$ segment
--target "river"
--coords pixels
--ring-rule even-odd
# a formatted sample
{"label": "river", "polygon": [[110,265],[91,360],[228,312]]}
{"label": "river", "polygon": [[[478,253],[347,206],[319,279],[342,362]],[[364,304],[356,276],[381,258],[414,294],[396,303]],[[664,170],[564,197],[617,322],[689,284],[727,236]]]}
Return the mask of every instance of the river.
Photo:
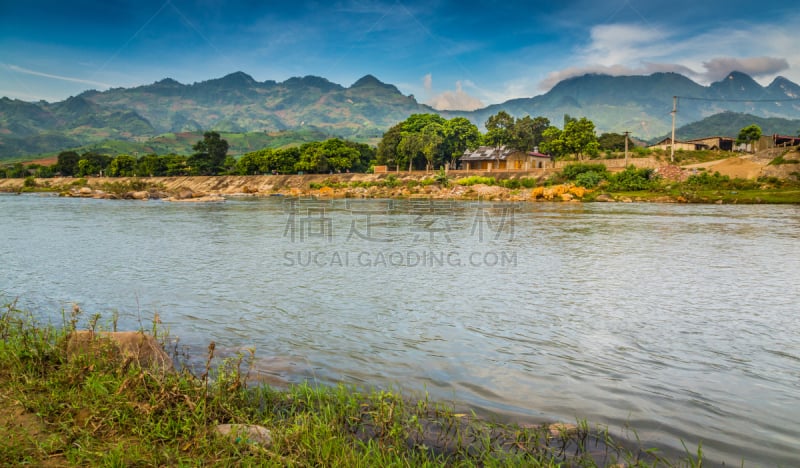
{"label": "river", "polygon": [[253,346],[273,376],[293,382],[309,379],[323,384],[342,382],[363,387],[389,387],[466,407],[484,417],[506,421],[583,420],[670,451],[702,446],[708,462],[752,466],[797,466],[800,454],[800,206],[447,202],[442,201],[235,199],[219,204],[190,204],[3,195],[0,201],[0,294],[59,324],[62,310],[77,302],[86,313],[120,314],[120,328],[148,328],[155,312],[169,332],[197,351],[213,340],[222,348]]}

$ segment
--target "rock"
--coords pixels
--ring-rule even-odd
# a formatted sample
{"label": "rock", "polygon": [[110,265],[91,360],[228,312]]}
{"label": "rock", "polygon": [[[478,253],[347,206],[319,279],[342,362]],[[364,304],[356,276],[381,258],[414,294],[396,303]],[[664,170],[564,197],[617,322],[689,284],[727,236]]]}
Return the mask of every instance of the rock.
{"label": "rock", "polygon": [[87,354],[97,356],[110,353],[112,358],[117,360],[131,358],[144,368],[153,368],[168,371],[174,370],[172,359],[162,348],[155,338],[142,332],[127,331],[123,332],[95,332],[88,330],[84,331],[74,331],[67,337],[67,355],[68,359]]}
{"label": "rock", "polygon": [[91,195],[93,194],[93,190],[91,188],[87,187],[83,187],[79,189],[78,192],[81,195]]}
{"label": "rock", "polygon": [[560,195],[562,201],[569,201],[573,200],[573,195],[569,193],[564,193]]}
{"label": "rock", "polygon": [[193,198],[193,194],[194,195],[192,191],[188,189],[184,189],[179,192],[174,198],[181,200],[185,199],[189,199]]}
{"label": "rock", "polygon": [[267,448],[272,445],[272,438],[269,429],[259,425],[237,424],[219,424],[214,429],[215,433],[236,443],[252,444]]}
{"label": "rock", "polygon": [[615,202],[614,198],[607,194],[599,194],[595,199],[595,201],[600,202]]}
{"label": "rock", "polygon": [[133,199],[138,200],[148,200],[150,196],[149,192],[145,191],[136,191],[131,194]]}

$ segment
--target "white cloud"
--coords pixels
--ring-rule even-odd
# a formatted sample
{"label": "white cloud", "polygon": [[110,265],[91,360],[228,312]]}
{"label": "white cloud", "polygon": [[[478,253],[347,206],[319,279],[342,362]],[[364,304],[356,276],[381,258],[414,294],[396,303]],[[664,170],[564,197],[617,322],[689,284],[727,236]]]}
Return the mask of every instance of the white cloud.
{"label": "white cloud", "polygon": [[726,75],[732,71],[738,71],[746,73],[754,77],[773,76],[790,68],[787,59],[768,57],[753,57],[747,58],[725,57],[714,58],[702,64],[706,70],[703,75],[709,80],[716,81],[723,79]]}
{"label": "white cloud", "polygon": [[591,28],[587,43],[577,49],[571,61],[574,65],[548,74],[538,82],[538,90],[546,91],[562,80],[590,73],[599,73],[613,75],[647,75],[658,72],[674,72],[683,74],[702,84],[706,84],[722,79],[732,71],[740,71],[759,79],[768,80],[785,71],[789,79],[800,80],[800,69],[792,68],[792,64],[800,68],[800,54],[796,46],[794,27],[798,17],[772,24],[728,23],[724,25],[706,28],[701,34],[686,33],[679,28],[649,25],[613,24],[598,25]]}
{"label": "white cloud", "polygon": [[[483,101],[465,92],[461,81],[457,81],[455,91],[445,91],[428,99],[426,103],[437,110],[461,110],[470,111],[484,107]],[[433,92],[432,81],[432,75],[427,73],[423,79],[423,84],[427,95]],[[473,84],[468,81],[465,83],[469,86]]]}
{"label": "white cloud", "polygon": [[66,76],[47,73],[28,69],[11,64],[6,67],[15,72],[52,79],[89,85],[107,89],[112,87],[112,85],[100,82]]}

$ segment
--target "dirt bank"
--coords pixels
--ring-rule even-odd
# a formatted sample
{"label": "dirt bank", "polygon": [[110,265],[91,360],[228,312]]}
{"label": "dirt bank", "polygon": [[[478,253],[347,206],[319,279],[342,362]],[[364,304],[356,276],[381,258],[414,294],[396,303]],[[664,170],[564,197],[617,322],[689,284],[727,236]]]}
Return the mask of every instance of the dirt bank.
{"label": "dirt bank", "polygon": [[[369,174],[344,173],[340,174],[234,176],[199,176],[132,178],[112,178],[90,177],[83,180],[74,178],[35,179],[37,187],[83,196],[95,195],[94,191],[109,191],[124,192],[127,188],[130,192],[146,190],[157,191],[163,195],[177,197],[187,200],[208,195],[235,196],[306,195],[319,195],[333,197],[407,197],[419,194],[457,198],[473,190],[468,187],[452,186],[448,188],[440,187],[436,184],[425,184],[421,182],[434,178],[435,174],[420,171],[411,173]],[[487,176],[497,179],[515,179],[530,178],[541,180],[555,171],[547,169],[527,172],[479,172],[453,171],[447,175],[451,180],[474,175]],[[11,192],[22,190],[24,181],[20,179],[0,179],[0,191]],[[77,189],[85,186],[93,190],[80,194]],[[313,184],[330,186],[320,189],[312,189]],[[502,197],[510,191],[503,189],[503,193],[495,194]],[[187,193],[194,195],[180,196]],[[390,181],[394,183],[379,184]]]}

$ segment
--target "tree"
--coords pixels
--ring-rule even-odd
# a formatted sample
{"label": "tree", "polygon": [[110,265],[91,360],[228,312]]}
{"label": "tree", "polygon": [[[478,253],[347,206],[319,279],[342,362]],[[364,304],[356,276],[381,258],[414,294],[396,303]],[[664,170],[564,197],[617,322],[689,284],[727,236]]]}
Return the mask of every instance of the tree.
{"label": "tree", "polygon": [[601,150],[620,152],[618,151],[624,151],[625,147],[625,135],[617,133],[602,133],[598,139],[598,145]]}
{"label": "tree", "polygon": [[444,126],[438,123],[430,123],[423,128],[421,132],[423,145],[422,152],[427,162],[426,165],[426,170],[429,171],[433,169],[436,164],[442,160],[440,156],[440,147],[444,141],[444,134],[445,130]]}
{"label": "tree", "polygon": [[307,172],[323,172],[335,171],[340,172],[344,170],[348,170],[360,157],[360,153],[352,147],[347,145],[342,139],[334,138],[321,142],[306,143],[300,147],[300,158],[295,164],[295,170]]}
{"label": "tree", "polygon": [[526,116],[515,121],[511,134],[511,138],[509,145],[518,150],[527,152],[531,151],[541,143],[542,139],[542,135],[545,130],[550,127],[550,121],[545,117],[540,116],[533,118]]}
{"label": "tree", "polygon": [[423,155],[425,144],[424,138],[421,133],[404,132],[404,133],[397,147],[397,159],[398,165],[408,163],[408,172],[412,171],[415,159]]}
{"label": "tree", "polygon": [[261,150],[247,153],[241,156],[237,162],[235,170],[238,175],[255,175],[262,172],[266,172],[267,164],[267,152],[272,152],[272,149],[263,149]]}
{"label": "tree", "polygon": [[500,146],[505,145],[512,141],[515,122],[515,119],[511,115],[504,111],[501,111],[496,114],[489,117],[485,124],[485,126],[488,132],[485,137],[486,143],[493,146]]}
{"label": "tree", "polygon": [[57,172],[60,172],[64,176],[71,176],[76,175],[78,169],[77,167],[80,157],[76,151],[65,151],[60,153],[57,158]]}
{"label": "tree", "polygon": [[[760,138],[761,138],[762,132],[761,128],[757,124],[753,124],[748,126],[741,129],[738,135],[736,142],[738,145],[743,143],[749,145],[752,143],[757,143]],[[755,152],[755,145],[751,146],[751,151]]]}
{"label": "tree", "polygon": [[156,154],[149,154],[141,157],[138,162],[136,172],[138,174],[146,176],[163,176],[167,174],[168,157],[164,156],[163,157]]}
{"label": "tree", "polygon": [[108,168],[108,175],[112,177],[120,177],[133,176],[136,172],[137,160],[133,156],[125,154],[120,154],[112,160]]}
{"label": "tree", "polygon": [[446,122],[444,129],[444,135],[443,150],[444,154],[450,158],[450,167],[455,168],[458,160],[464,153],[468,149],[475,149],[480,145],[481,137],[479,129],[467,119],[463,117],[456,117]]}
{"label": "tree", "polygon": [[378,143],[376,155],[376,161],[378,165],[399,165],[398,160],[398,147],[403,137],[403,122],[402,122],[395,125],[385,132],[380,142]]}
{"label": "tree", "polygon": [[192,166],[193,172],[204,175],[212,175],[222,171],[229,147],[228,142],[220,137],[219,133],[212,131],[206,131],[203,138],[192,147],[195,152],[189,159],[189,164]]}
{"label": "tree", "polygon": [[[599,153],[599,148],[593,122],[584,117],[578,120],[574,119],[570,117],[567,122],[563,131],[550,127],[543,132],[543,138],[542,149],[546,152],[554,156],[559,157],[569,154],[573,154],[577,156],[579,160],[582,160],[584,155],[595,156]],[[564,116],[566,121],[568,116]]]}
{"label": "tree", "polygon": [[566,155],[567,151],[563,137],[563,132],[556,127],[550,127],[543,131],[542,140],[540,146],[540,150],[547,154],[557,158]]}
{"label": "tree", "polygon": [[584,155],[595,156],[598,154],[599,150],[594,123],[583,116],[581,119],[568,122],[563,133],[566,149],[571,153],[577,155],[578,159],[582,160]]}

